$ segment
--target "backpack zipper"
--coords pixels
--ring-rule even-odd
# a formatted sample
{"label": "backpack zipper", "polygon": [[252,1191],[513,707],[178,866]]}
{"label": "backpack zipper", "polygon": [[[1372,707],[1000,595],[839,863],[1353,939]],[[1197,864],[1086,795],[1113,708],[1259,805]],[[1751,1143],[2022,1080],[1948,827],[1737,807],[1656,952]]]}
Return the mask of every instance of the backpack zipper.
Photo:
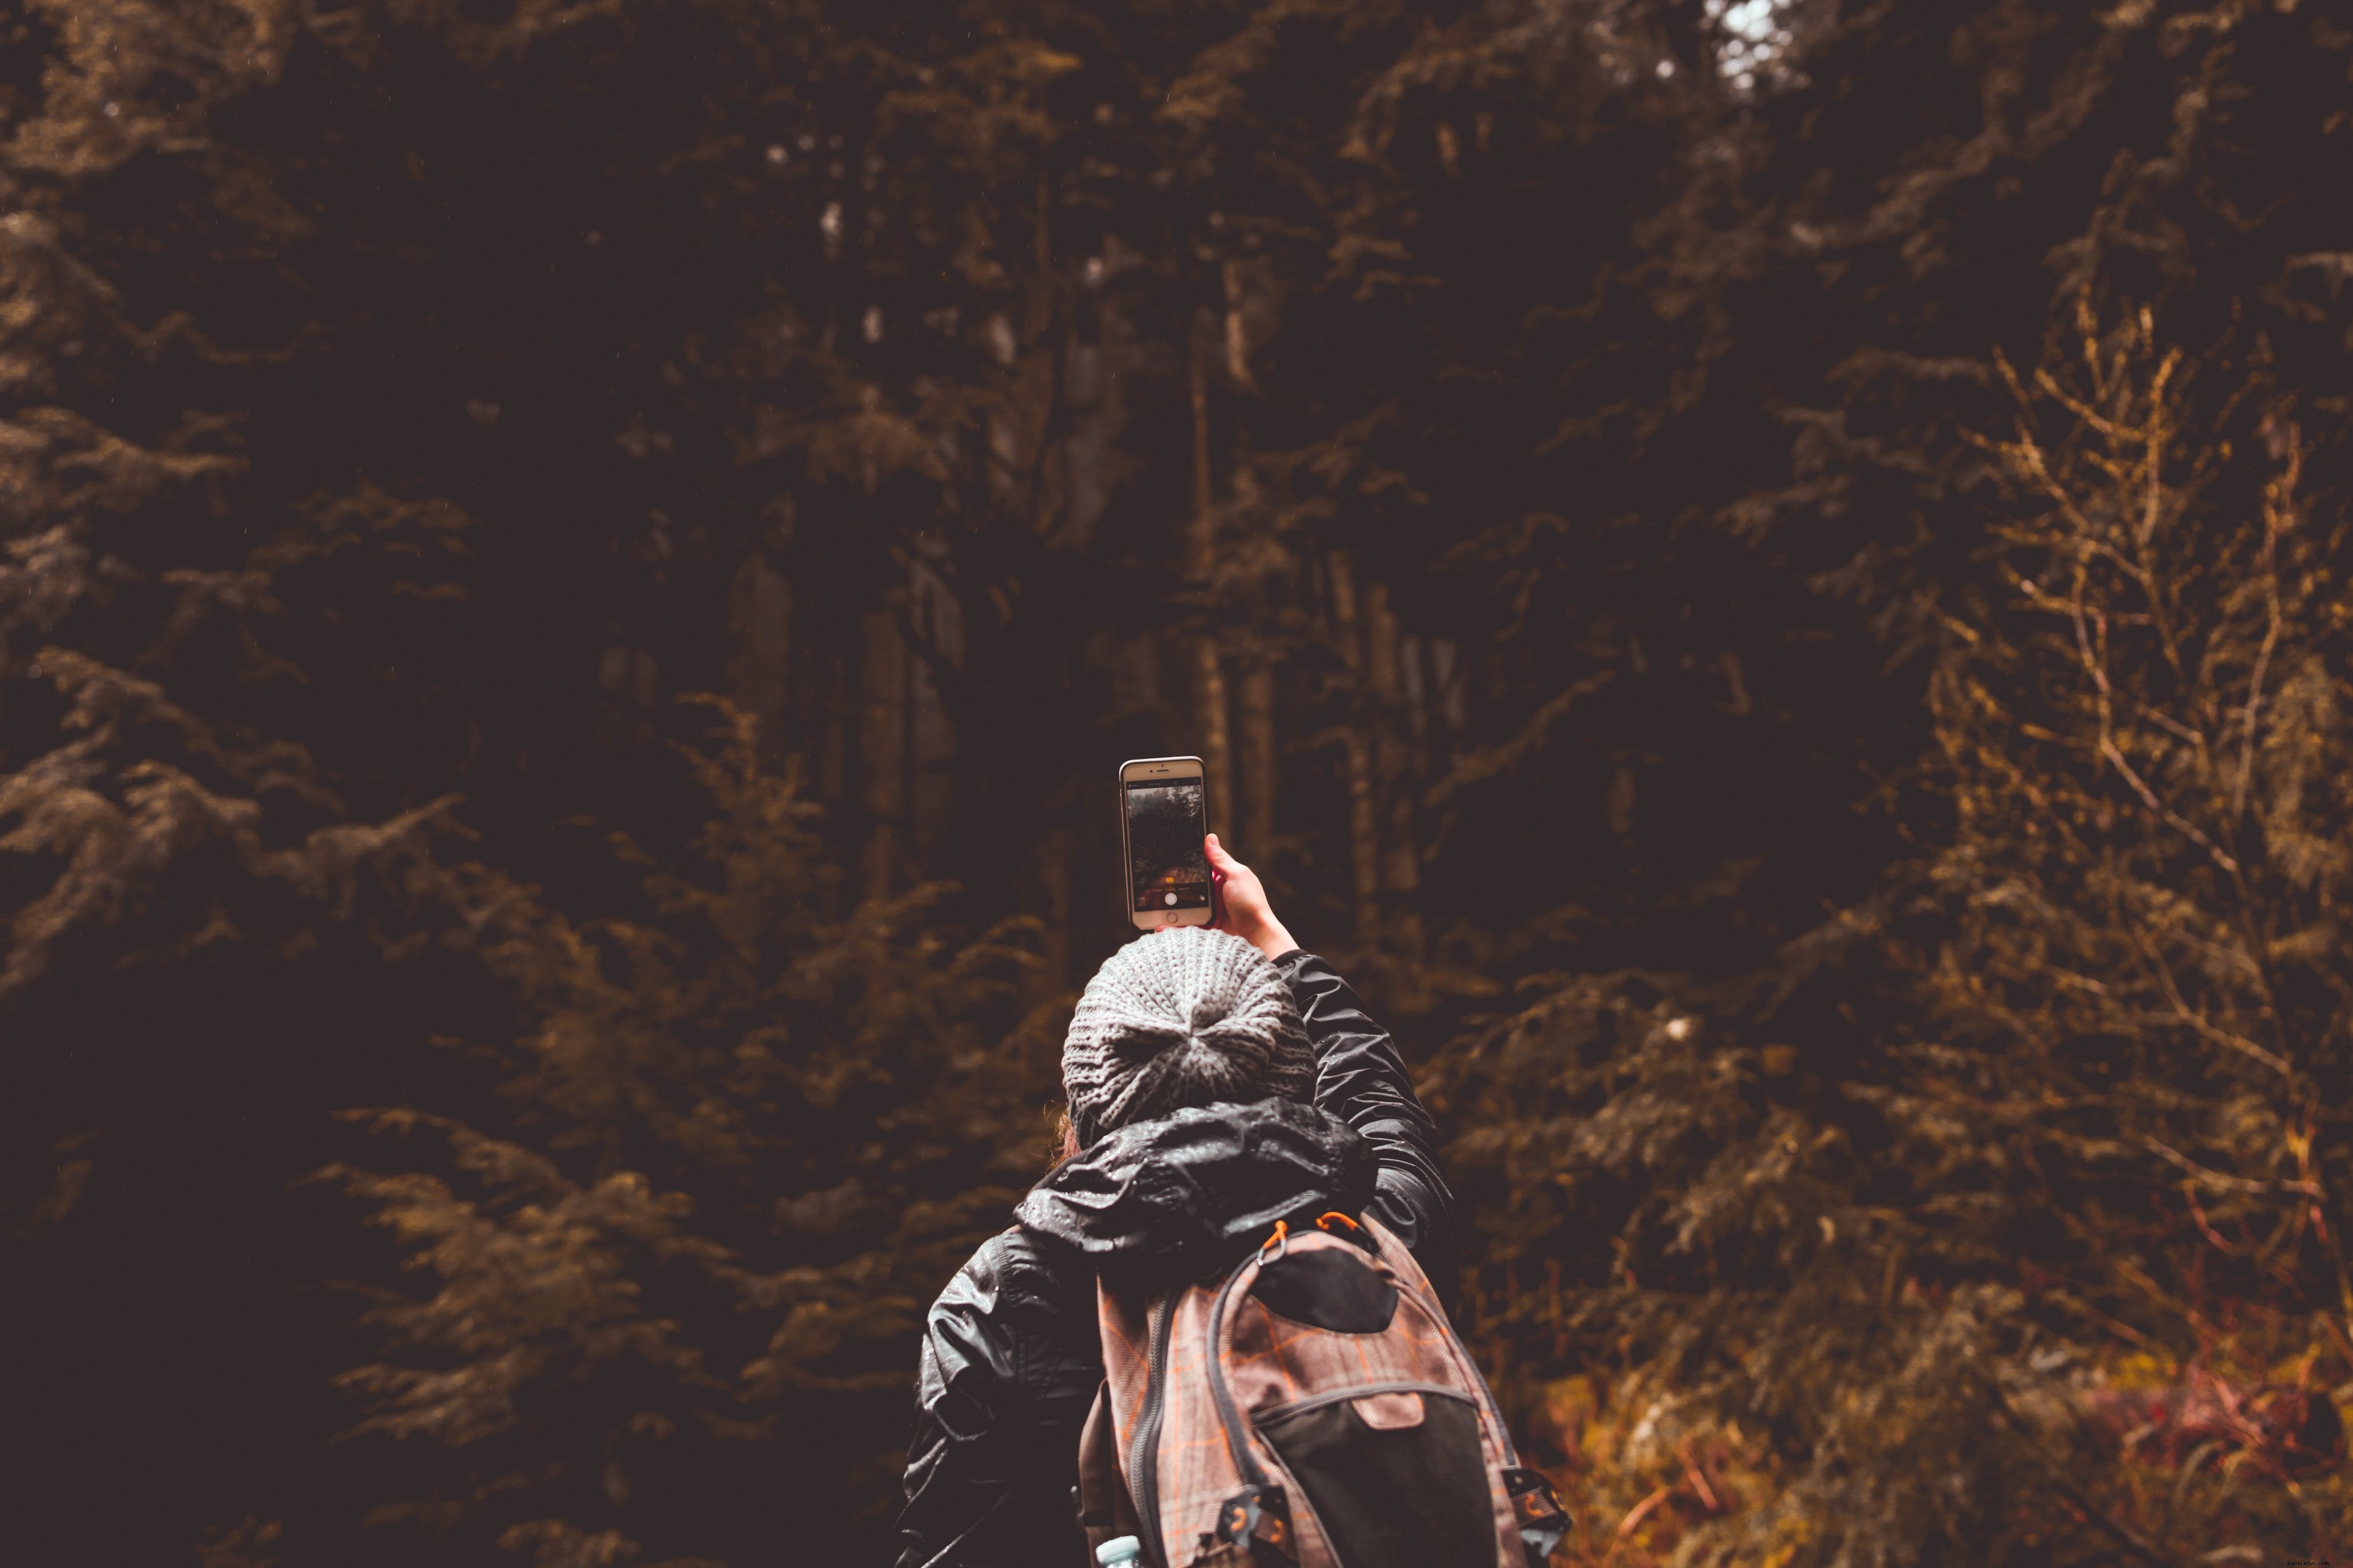
{"label": "backpack zipper", "polygon": [[1219,1348],[1228,1303],[1245,1272],[1257,1263],[1260,1255],[1255,1251],[1234,1269],[1216,1299],[1208,1320],[1205,1357],[1212,1397],[1235,1468],[1247,1487],[1264,1487],[1269,1480],[1241,1431],[1240,1419],[1222,1368]]}
{"label": "backpack zipper", "polygon": [[1143,1530],[1143,1543],[1150,1562],[1166,1568],[1156,1495],[1158,1436],[1163,1415],[1166,1371],[1176,1298],[1172,1295],[1163,1305],[1159,1321],[1149,1337],[1149,1367],[1145,1405],[1131,1448],[1134,1463],[1129,1486]]}

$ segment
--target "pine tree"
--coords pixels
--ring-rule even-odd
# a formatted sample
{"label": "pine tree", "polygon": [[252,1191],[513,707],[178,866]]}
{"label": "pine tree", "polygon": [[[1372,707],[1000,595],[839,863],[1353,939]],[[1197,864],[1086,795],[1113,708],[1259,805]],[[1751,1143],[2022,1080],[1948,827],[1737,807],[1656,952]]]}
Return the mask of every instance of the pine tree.
{"label": "pine tree", "polygon": [[345,1375],[370,1412],[358,1428],[447,1450],[417,1466],[429,1489],[376,1510],[464,1556],[491,1542],[535,1563],[751,1561],[778,1552],[874,1556],[904,1428],[907,1346],[929,1294],[1006,1212],[1043,1161],[1052,1042],[1007,1015],[1031,952],[1014,928],[960,943],[930,924],[943,889],[926,886],[832,920],[824,914],[838,878],[795,780],[762,771],[749,721],[722,707],[725,723],[691,760],[712,808],[685,864],[659,866],[622,838],[616,850],[643,867],[650,916],[569,920],[519,887],[501,889],[488,960],[522,1005],[526,1033],[498,1052],[503,1131],[405,1108],[364,1114],[407,1170],[330,1170],[393,1234],[424,1289],[374,1291],[385,1356]]}

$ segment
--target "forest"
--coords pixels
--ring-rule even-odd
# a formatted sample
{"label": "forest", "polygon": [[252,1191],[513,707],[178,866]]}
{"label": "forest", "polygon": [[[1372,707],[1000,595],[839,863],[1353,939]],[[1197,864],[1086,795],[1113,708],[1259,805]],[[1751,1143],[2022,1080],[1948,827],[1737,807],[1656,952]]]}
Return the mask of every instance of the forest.
{"label": "forest", "polygon": [[2312,0],[21,0],[0,9],[0,1559],[50,1568],[712,1568],[887,1562],[923,1310],[1050,1161],[1060,1041],[1078,986],[1126,936],[1114,772],[1127,757],[1198,753],[1218,830],[1393,1029],[1440,1123],[1466,1236],[1457,1324],[1576,1522],[1555,1568],[2146,1568],[2316,1563],[2353,1553],[2353,16]]}

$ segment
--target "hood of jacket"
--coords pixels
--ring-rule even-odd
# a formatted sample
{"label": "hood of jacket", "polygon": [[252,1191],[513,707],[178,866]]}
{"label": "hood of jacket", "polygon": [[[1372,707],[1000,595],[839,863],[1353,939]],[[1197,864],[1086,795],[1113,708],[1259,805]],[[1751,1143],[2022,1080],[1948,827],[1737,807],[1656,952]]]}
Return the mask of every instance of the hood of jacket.
{"label": "hood of jacket", "polygon": [[1106,1272],[1150,1271],[1196,1276],[1228,1266],[1265,1237],[1278,1219],[1300,1223],[1330,1209],[1358,1214],[1374,1194],[1377,1165],[1373,1146],[1349,1125],[1312,1106],[1284,1100],[1187,1109],[1117,1130],[1044,1178],[1018,1206],[1015,1216],[1024,1227],[1076,1248]]}

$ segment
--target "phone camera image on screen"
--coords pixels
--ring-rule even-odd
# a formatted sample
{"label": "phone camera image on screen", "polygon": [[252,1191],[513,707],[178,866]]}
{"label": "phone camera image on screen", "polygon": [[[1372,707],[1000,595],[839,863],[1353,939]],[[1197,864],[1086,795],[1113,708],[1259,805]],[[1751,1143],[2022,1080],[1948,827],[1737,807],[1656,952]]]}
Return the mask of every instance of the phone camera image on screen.
{"label": "phone camera image on screen", "polygon": [[1205,830],[1202,784],[1198,777],[1176,782],[1135,781],[1127,785],[1128,832],[1136,911],[1202,909],[1210,906],[1210,879],[1203,848]]}

